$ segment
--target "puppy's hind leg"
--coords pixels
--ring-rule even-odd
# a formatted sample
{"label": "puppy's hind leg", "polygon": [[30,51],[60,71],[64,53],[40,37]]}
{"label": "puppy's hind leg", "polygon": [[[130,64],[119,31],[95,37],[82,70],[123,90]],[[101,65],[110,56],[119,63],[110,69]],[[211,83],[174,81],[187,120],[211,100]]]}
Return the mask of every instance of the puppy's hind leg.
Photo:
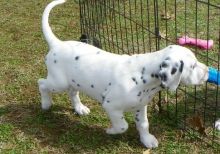
{"label": "puppy's hind leg", "polygon": [[52,77],[54,78],[52,78],[50,75],[46,78],[48,79],[39,79],[38,82],[39,89],[41,96],[41,106],[43,110],[46,110],[50,109],[50,108],[52,104],[52,100],[50,94],[53,93],[61,92],[65,91],[68,87],[68,83],[66,82],[64,81],[66,80],[60,80],[63,79],[62,76],[58,76],[57,74],[57,78]]}
{"label": "puppy's hind leg", "polygon": [[72,106],[79,115],[86,115],[90,113],[90,109],[81,103],[79,96],[79,92],[75,90],[72,88],[70,88],[69,93],[70,98],[71,100]]}
{"label": "puppy's hind leg", "polygon": [[52,100],[50,95],[50,91],[48,87],[47,80],[45,79],[39,79],[38,82],[39,89],[41,96],[41,106],[43,110],[47,110],[51,107],[52,103]]}

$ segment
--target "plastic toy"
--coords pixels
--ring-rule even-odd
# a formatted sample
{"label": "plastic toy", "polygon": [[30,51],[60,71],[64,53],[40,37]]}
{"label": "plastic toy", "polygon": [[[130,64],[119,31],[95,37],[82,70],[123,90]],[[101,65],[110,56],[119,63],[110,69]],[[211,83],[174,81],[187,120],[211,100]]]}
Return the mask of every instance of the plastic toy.
{"label": "plastic toy", "polygon": [[178,44],[181,45],[187,45],[185,44],[193,45],[197,46],[203,49],[210,49],[212,48],[214,43],[213,40],[206,40],[191,38],[187,36],[184,36],[178,39]]}
{"label": "plastic toy", "polygon": [[208,73],[209,71],[209,76],[207,82],[213,83],[219,85],[220,85],[220,73],[217,69],[210,67],[209,68]]}

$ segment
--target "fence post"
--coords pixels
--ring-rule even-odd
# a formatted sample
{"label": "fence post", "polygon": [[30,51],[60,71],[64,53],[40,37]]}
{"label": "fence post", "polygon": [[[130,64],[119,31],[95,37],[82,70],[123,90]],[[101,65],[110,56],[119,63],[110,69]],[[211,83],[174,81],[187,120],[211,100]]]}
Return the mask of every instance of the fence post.
{"label": "fence post", "polygon": [[[156,51],[160,50],[160,38],[161,40],[160,31],[159,24],[159,20],[158,11],[159,13],[158,8],[158,0],[154,0],[154,15],[155,21],[154,19],[155,33],[155,43]],[[161,98],[162,100],[161,96],[162,98],[161,90],[159,93],[159,102],[158,100],[159,113],[163,112],[162,111]]]}

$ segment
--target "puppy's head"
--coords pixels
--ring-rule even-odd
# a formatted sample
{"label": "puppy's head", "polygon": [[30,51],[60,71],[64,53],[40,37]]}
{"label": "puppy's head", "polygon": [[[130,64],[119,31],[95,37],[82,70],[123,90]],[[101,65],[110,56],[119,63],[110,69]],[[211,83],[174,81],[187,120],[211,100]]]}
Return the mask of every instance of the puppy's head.
{"label": "puppy's head", "polygon": [[165,58],[162,62],[160,66],[159,77],[161,81],[161,87],[171,89],[169,90],[175,91],[178,86],[181,83],[185,85],[198,85],[204,83],[208,78],[208,67],[198,61],[193,53],[188,49],[183,47],[175,46],[172,48],[173,52],[170,52],[168,57]]}

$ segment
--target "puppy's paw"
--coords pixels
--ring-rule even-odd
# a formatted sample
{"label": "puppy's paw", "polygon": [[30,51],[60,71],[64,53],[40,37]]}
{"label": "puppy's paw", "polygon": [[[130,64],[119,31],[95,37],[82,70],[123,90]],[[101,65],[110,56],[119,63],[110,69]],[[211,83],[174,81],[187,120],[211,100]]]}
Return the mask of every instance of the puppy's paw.
{"label": "puppy's paw", "polygon": [[112,135],[116,134],[120,134],[125,132],[128,128],[128,124],[127,123],[123,123],[125,124],[121,125],[118,127],[117,128],[113,127],[106,129],[106,133],[108,134],[112,134]]}
{"label": "puppy's paw", "polygon": [[80,115],[88,115],[90,113],[90,109],[86,106],[82,104],[75,107],[75,112]]}
{"label": "puppy's paw", "polygon": [[150,148],[154,148],[158,147],[158,142],[156,138],[154,138],[156,137],[150,134],[148,134],[144,136],[141,136],[141,141],[144,145],[145,147]]}
{"label": "puppy's paw", "polygon": [[218,119],[215,123],[215,127],[219,132],[220,130],[220,119]]}
{"label": "puppy's paw", "polygon": [[126,128],[116,129],[112,127],[113,128],[110,128],[106,129],[106,133],[111,135],[124,133],[127,129]]}
{"label": "puppy's paw", "polygon": [[52,105],[52,103],[49,99],[48,101],[45,101],[41,103],[41,106],[42,110],[46,111],[50,109]]}

